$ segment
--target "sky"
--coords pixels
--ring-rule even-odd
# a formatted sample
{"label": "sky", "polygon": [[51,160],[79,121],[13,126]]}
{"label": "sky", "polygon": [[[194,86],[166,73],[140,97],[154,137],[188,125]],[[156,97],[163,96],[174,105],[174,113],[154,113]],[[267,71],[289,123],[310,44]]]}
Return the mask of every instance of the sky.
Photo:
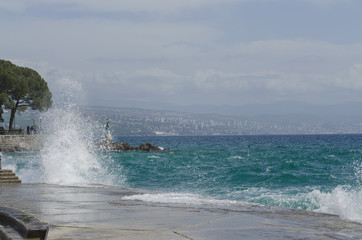
{"label": "sky", "polygon": [[350,102],[362,102],[362,1],[358,0],[104,0],[0,0],[0,58],[9,60],[16,64],[33,68],[47,81],[56,99],[59,94],[59,83],[74,82],[82,89],[86,103],[92,105],[118,107],[154,107],[164,105],[175,105],[184,106],[196,104],[225,105],[233,106],[258,103],[271,103],[281,101],[299,101],[316,104],[332,104]]}

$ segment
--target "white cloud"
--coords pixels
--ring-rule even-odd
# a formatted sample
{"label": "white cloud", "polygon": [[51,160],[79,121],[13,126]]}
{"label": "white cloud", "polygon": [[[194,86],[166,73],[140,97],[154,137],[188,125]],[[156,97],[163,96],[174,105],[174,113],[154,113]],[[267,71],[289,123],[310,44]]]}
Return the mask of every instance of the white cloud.
{"label": "white cloud", "polygon": [[293,56],[306,56],[310,55],[321,56],[325,57],[332,56],[360,55],[362,52],[362,43],[345,45],[341,44],[335,44],[327,42],[312,40],[308,40],[298,39],[294,40],[288,39],[284,39],[280,40],[266,40],[260,41],[242,42],[232,48],[228,51],[230,55],[235,54],[257,55],[261,55],[286,56],[286,55]]}
{"label": "white cloud", "polygon": [[131,76],[132,77],[138,78],[143,77],[148,77],[166,79],[177,79],[181,78],[181,76],[170,71],[163,69],[157,68],[153,68],[151,69],[143,70],[139,70],[133,73]]}
{"label": "white cloud", "polygon": [[300,92],[320,91],[329,84],[321,79],[321,76],[308,74],[302,75],[290,73],[274,72],[263,72],[241,73],[228,73],[212,70],[207,70],[205,71],[199,71],[195,74],[194,79],[195,85],[199,87],[200,91],[205,90],[216,92],[220,91],[233,92],[245,92],[259,90],[274,92],[278,93],[285,92],[295,92],[302,93]]}
{"label": "white cloud", "polygon": [[[63,61],[61,63],[79,67],[87,68],[93,59],[99,61],[97,62],[121,59],[127,60],[138,59],[194,59],[203,55],[201,48],[213,44],[213,41],[219,37],[219,32],[211,28],[199,24],[189,23],[136,23],[112,21],[102,21],[94,19],[75,19],[66,21],[31,21],[17,25],[17,31],[12,30],[13,26],[4,23],[0,23],[2,30],[8,33],[3,35],[0,39],[0,43],[3,54],[9,52],[14,53],[13,48],[17,47],[17,52],[22,53],[23,58],[25,55],[34,56],[38,59]],[[100,71],[102,66],[98,68],[94,63],[93,70]]]}
{"label": "white cloud", "polygon": [[[224,5],[247,2],[269,2],[272,0],[181,0],[136,0],[105,0],[101,1],[97,0],[14,0],[10,1],[0,1],[0,8],[12,11],[24,11],[29,7],[39,5],[41,5],[49,7],[63,5],[68,5],[68,10],[92,11],[117,12],[117,11],[140,12],[148,12],[161,13],[165,14],[186,9],[190,9],[215,6],[220,5]],[[320,6],[327,6],[333,4],[343,4],[354,1],[350,0],[299,0],[297,1],[311,3],[309,4]],[[290,2],[290,0],[275,0],[281,2],[283,1]]]}
{"label": "white cloud", "polygon": [[4,9],[10,11],[16,12],[20,12],[24,10],[25,10],[26,6],[27,6],[27,2],[23,0],[15,0],[9,1],[3,0],[5,1],[0,1],[0,9]]}
{"label": "white cloud", "polygon": [[95,0],[12,0],[11,3],[1,3],[0,8],[4,8],[8,10],[20,11],[24,10],[28,7],[40,4],[50,7],[62,4],[62,5],[67,4],[73,7],[68,10],[95,11],[115,12],[119,11],[140,12],[168,13],[186,9],[198,8],[217,5],[223,5],[231,3],[249,1],[251,0],[181,0],[183,1],[175,0],[127,0],[105,0],[101,1]]}
{"label": "white cloud", "polygon": [[[293,97],[298,94],[306,96],[313,94],[321,99],[325,92],[334,92],[337,88],[348,91],[362,90],[362,69],[361,65],[362,43],[355,39],[343,44],[336,44],[332,41],[309,38],[289,38],[287,33],[275,34],[275,38],[250,36],[251,42],[232,31],[242,32],[242,24],[238,25],[238,16],[231,16],[235,21],[235,26],[226,26],[221,20],[209,21],[211,16],[201,16],[195,20],[181,14],[169,21],[163,21],[158,13],[162,14],[186,9],[214,7],[218,5],[246,2],[242,0],[196,0],[172,1],[168,0],[138,1],[52,0],[15,0],[13,1],[0,1],[0,8],[16,11],[29,11],[42,4],[43,8],[58,6],[65,7],[57,14],[75,10],[93,13],[83,15],[51,17],[42,15],[38,17],[14,18],[11,22],[1,21],[0,27],[4,33],[0,39],[0,51],[3,55],[35,62],[47,62],[58,68],[51,68],[47,64],[35,66],[51,85],[58,79],[70,78],[83,83],[91,98],[98,94],[104,98],[129,99],[155,99],[179,103],[190,99],[211,102],[229,101],[236,102],[246,94],[262,100],[267,94],[270,99],[277,99],[281,96]],[[121,11],[142,13],[152,12],[149,21],[121,18],[103,17],[101,13],[107,13],[113,11]],[[312,4],[332,4],[338,1],[298,0]],[[267,2],[267,0],[247,0],[251,2]],[[311,26],[307,27],[313,31],[318,31]],[[275,2],[282,2],[287,0],[275,0]],[[171,95],[176,96],[168,101]]]}
{"label": "white cloud", "polygon": [[301,1],[306,1],[314,5],[324,6],[334,4],[343,4],[354,1],[352,0],[303,0]]}
{"label": "white cloud", "polygon": [[335,81],[335,85],[338,87],[353,90],[358,90],[356,91],[362,90],[362,63],[352,65],[348,70],[348,72],[346,75],[336,79]]}
{"label": "white cloud", "polygon": [[[184,73],[180,74],[164,68],[154,68],[105,73],[88,73],[72,71],[66,71],[52,67],[47,64],[30,62],[12,61],[15,63],[33,68],[38,71],[49,84],[56,100],[62,99],[64,89],[59,89],[59,81],[82,83],[85,94],[88,98],[87,104],[108,105],[110,100],[115,105],[130,101],[149,102],[155,101],[183,105],[190,104],[194,102],[216,104],[244,103],[272,101],[290,99],[308,101],[313,97],[316,101],[332,102],[339,101],[346,101],[345,96],[340,93],[351,91],[361,91],[362,64],[355,64],[342,75],[331,76],[310,74],[295,74],[291,72],[252,72],[222,71],[213,69],[199,70],[190,74]],[[67,96],[72,96],[72,88],[66,88]],[[350,95],[350,100],[356,100],[355,96]],[[327,100],[326,95],[331,95]],[[79,90],[74,90],[78,94]],[[68,84],[65,86],[73,86]]]}
{"label": "white cloud", "polygon": [[[94,0],[81,0],[76,3],[95,10],[118,11],[126,11],[137,12],[142,11],[161,12],[174,11],[187,8],[196,8],[204,6],[208,6],[218,4],[224,4],[230,2],[234,2],[237,0],[184,0],[180,1],[160,0],[152,0],[154,1],[146,0],[141,1],[127,0],[121,0],[123,1],[115,0],[100,1]],[[69,0],[69,2],[75,2],[70,0]]]}

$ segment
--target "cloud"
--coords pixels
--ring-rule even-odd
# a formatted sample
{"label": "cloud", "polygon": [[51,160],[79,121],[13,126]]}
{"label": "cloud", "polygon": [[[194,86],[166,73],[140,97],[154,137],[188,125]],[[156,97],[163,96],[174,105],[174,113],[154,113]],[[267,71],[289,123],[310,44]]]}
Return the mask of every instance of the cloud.
{"label": "cloud", "polygon": [[151,68],[153,69],[138,70],[130,74],[127,79],[129,83],[128,87],[136,88],[143,92],[153,92],[157,94],[168,95],[172,95],[176,93],[176,92],[183,83],[183,77],[171,71],[163,69],[157,68]]}
{"label": "cloud", "polygon": [[[77,1],[78,4],[86,7],[93,10],[116,11],[147,12],[147,11],[156,12],[161,12],[176,11],[181,9],[194,8],[219,4],[226,4],[229,2],[234,2],[237,0],[186,0],[180,1],[158,0],[149,1],[147,0],[140,1],[128,0],[121,0],[123,1],[114,0],[102,1],[102,2],[95,0],[84,0],[82,1]],[[73,1],[67,0],[70,2],[75,2]]]}
{"label": "cloud", "polygon": [[13,0],[11,1],[0,1],[0,9],[2,9],[13,12],[20,12],[24,10],[25,10],[27,2],[23,0]]}
{"label": "cloud", "polygon": [[324,6],[334,4],[344,4],[350,2],[352,2],[352,0],[301,0],[303,1],[307,1],[307,2],[312,4],[315,5]]}
{"label": "cloud", "polygon": [[85,11],[108,12],[142,12],[165,13],[173,12],[185,9],[189,9],[228,4],[233,3],[251,1],[249,0],[184,0],[180,1],[160,0],[136,0],[138,1],[130,0],[106,0],[102,1],[94,0],[12,0],[11,3],[1,3],[0,8],[3,8],[7,10],[18,11],[23,11],[32,6],[42,5],[49,7],[63,5],[68,5],[68,11]]}
{"label": "cloud", "polygon": [[347,89],[356,90],[354,91],[362,90],[362,63],[358,63],[353,65],[348,69],[348,74],[345,75],[345,76],[338,78],[335,82],[336,86]]}
{"label": "cloud", "polygon": [[[282,34],[272,29],[270,36],[260,35],[256,32],[263,31],[265,7],[264,2],[270,4],[288,2],[286,9],[277,9],[287,12],[293,4],[288,0],[234,0],[136,1],[54,0],[16,0],[7,2],[0,2],[0,8],[18,12],[12,15],[7,11],[1,19],[11,16],[12,21],[0,21],[0,27],[4,33],[0,39],[0,50],[4,58],[21,59],[33,64],[49,83],[53,88],[57,79],[68,79],[81,82],[89,98],[99,102],[114,98],[118,101],[133,100],[151,101],[156,100],[177,103],[201,101],[215,103],[275,100],[282,98],[292,99],[297,96],[306,99],[313,95],[320,100],[329,93],[331,101],[339,97],[333,94],[338,91],[357,91],[362,89],[360,81],[362,73],[361,67],[362,43],[357,38],[337,44],[334,40],[337,35],[321,39],[304,33],[305,29],[301,29],[300,38],[295,38],[286,32],[295,26],[276,21],[281,27]],[[260,23],[241,21],[238,9],[245,11],[242,6],[254,11]],[[337,4],[338,1],[298,0],[298,7],[301,3],[318,4]],[[57,17],[45,13],[47,9],[56,9]],[[222,20],[216,18],[230,13],[231,17]],[[304,27],[313,32],[320,30],[308,25]],[[159,16],[163,14],[173,14],[172,17]],[[238,7],[230,11],[233,4]],[[251,26],[244,32],[245,25]],[[48,64],[34,64],[41,61]],[[344,21],[339,28],[347,25]],[[147,14],[146,18],[138,17]],[[347,29],[344,35],[348,38]],[[256,26],[262,27],[254,31]]]}
{"label": "cloud", "polygon": [[[93,61],[97,60],[92,68],[98,71],[107,64],[113,64],[108,60],[117,59],[131,60],[156,59],[184,59],[197,58],[204,54],[202,48],[212,45],[214,40],[217,39],[220,33],[215,29],[195,23],[162,23],[158,22],[142,23],[118,22],[120,21],[89,19],[70,19],[72,20],[48,21],[34,21],[24,22],[17,24],[17,31],[13,31],[13,25],[9,25],[5,23],[0,23],[2,30],[8,33],[3,35],[0,41],[2,51],[4,55],[14,53],[13,47],[17,47],[17,53],[21,53],[23,57],[29,54],[29,59],[34,56],[39,59],[48,59],[54,61],[60,61],[64,64],[81,68],[86,68]],[[97,68],[97,63],[102,65]]]}
{"label": "cloud", "polygon": [[362,51],[362,43],[354,44],[335,44],[328,42],[324,41],[301,39],[283,39],[279,40],[266,40],[246,42],[241,42],[228,51],[230,55],[234,54],[249,55],[262,55],[285,56],[287,55],[292,56],[308,56],[312,55],[317,56],[325,56],[323,57],[334,56],[359,55]]}
{"label": "cloud", "polygon": [[166,79],[176,79],[180,78],[180,75],[179,75],[167,70],[158,68],[153,68],[151,69],[143,70],[139,70],[135,72],[130,76],[133,78],[139,78],[146,77]]}
{"label": "cloud", "polygon": [[[56,101],[60,101],[64,96],[64,91],[66,96],[78,96],[81,88],[83,89],[84,97],[88,99],[84,104],[115,106],[132,106],[132,102],[142,102],[147,103],[162,102],[179,105],[185,105],[194,103],[207,104],[230,104],[273,101],[290,99],[303,101],[334,102],[352,100],[358,100],[359,94],[350,94],[361,90],[362,64],[353,64],[344,74],[332,76],[320,74],[297,74],[290,72],[247,71],[243,72],[233,71],[222,71],[214,69],[198,70],[194,72],[181,74],[165,68],[142,68],[135,70],[101,73],[84,72],[64,70],[50,66],[50,64],[31,62],[14,61],[16,64],[30,67],[38,71],[48,83]],[[68,83],[62,85],[62,81]],[[69,84],[74,81],[75,85]],[[82,87],[77,83],[82,83]]]}
{"label": "cloud", "polygon": [[195,85],[199,87],[200,91],[205,90],[216,92],[220,91],[233,92],[239,92],[239,93],[258,90],[268,91],[277,93],[286,92],[304,92],[317,91],[321,90],[329,84],[325,81],[321,81],[321,76],[308,74],[302,75],[290,73],[276,72],[266,72],[236,73],[228,73],[212,70],[208,70],[204,71],[199,71],[195,74],[194,79]]}
{"label": "cloud", "polygon": [[[94,0],[14,0],[10,1],[0,1],[0,9],[3,9],[11,11],[24,11],[33,6],[44,6],[49,8],[63,6],[67,6],[66,10],[71,11],[115,12],[149,12],[166,14],[171,12],[208,7],[223,6],[231,4],[237,4],[249,2],[269,2],[272,0],[184,0],[180,1],[176,0],[175,1],[165,0],[136,0],[138,1],[130,0],[106,0],[102,1]],[[299,2],[306,2],[313,5],[326,6],[333,4],[344,4],[353,1],[351,0],[299,0]],[[279,2],[290,2],[290,0],[273,0]]]}

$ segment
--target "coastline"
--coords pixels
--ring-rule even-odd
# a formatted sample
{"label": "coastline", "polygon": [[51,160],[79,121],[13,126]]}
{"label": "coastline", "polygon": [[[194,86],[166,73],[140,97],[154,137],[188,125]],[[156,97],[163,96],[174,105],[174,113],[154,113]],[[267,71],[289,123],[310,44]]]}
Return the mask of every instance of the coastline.
{"label": "coastline", "polygon": [[[27,151],[36,152],[40,151],[43,147],[46,140],[46,135],[37,134],[33,135],[20,134],[18,135],[0,135],[0,152],[20,152]],[[136,147],[131,146],[126,142],[121,143],[119,142],[95,142],[94,145],[95,149],[102,151],[145,151],[149,152],[156,151],[167,151],[170,149],[165,149],[161,147],[153,145],[149,142],[143,143]]]}
{"label": "coastline", "polygon": [[66,186],[43,184],[22,184],[18,185],[0,185],[0,206],[16,208],[31,214],[50,225],[48,239],[270,239],[362,239],[362,225],[360,224],[341,220],[338,216],[305,211],[293,210],[276,207],[248,205],[232,206],[194,205],[159,203],[129,200],[123,197],[145,193],[137,190],[100,185],[86,186]]}

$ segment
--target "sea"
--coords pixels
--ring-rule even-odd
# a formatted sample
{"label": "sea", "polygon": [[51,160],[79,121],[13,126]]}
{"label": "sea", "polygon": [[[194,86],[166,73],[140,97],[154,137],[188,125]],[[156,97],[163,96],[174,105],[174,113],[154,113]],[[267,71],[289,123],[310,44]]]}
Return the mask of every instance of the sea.
{"label": "sea", "polygon": [[[242,136],[155,136],[139,137],[113,136],[113,141],[126,142],[133,146],[147,142],[170,150],[157,152],[117,151],[100,151],[94,148],[96,142],[104,140],[105,132],[105,124],[96,120],[91,116],[82,114],[80,107],[83,103],[81,86],[71,81],[59,81],[58,94],[61,98],[54,102],[54,106],[46,112],[41,114],[41,125],[39,131],[45,138],[44,148],[38,152],[26,152],[2,153],[2,168],[12,169],[17,174],[24,184],[49,184],[63,186],[99,187],[117,187],[130,190],[131,195],[123,196],[126,200],[132,200],[156,203],[216,206],[235,206],[246,205],[271,206],[338,215],[343,220],[362,223],[362,135],[264,135]],[[112,133],[112,121],[109,127]]]}
{"label": "sea", "polygon": [[126,142],[134,146],[147,142],[170,150],[159,152],[138,152],[134,151],[120,152],[97,151],[91,147],[93,138],[83,135],[84,124],[79,124],[80,119],[73,116],[71,121],[62,124],[59,128],[49,133],[44,150],[36,152],[3,153],[2,167],[13,169],[24,183],[40,183],[70,186],[114,186],[138,191],[134,194],[123,198],[148,202],[178,204],[196,204],[218,206],[231,206],[241,204],[250,204],[264,206],[273,206],[338,215],[343,220],[362,223],[362,135],[269,135],[247,136],[163,136],[141,137],[114,136],[113,141]]}

